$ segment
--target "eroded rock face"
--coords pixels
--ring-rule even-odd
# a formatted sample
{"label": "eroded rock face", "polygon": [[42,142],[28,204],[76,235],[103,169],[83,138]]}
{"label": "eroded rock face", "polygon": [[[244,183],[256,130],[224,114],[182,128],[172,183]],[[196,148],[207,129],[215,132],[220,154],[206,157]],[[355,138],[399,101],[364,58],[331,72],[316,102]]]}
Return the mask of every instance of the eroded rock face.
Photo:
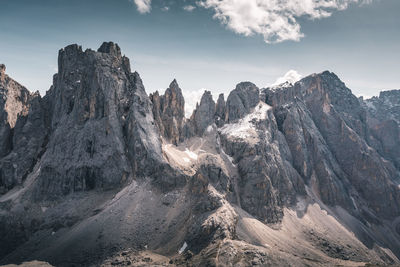
{"label": "eroded rock face", "polygon": [[40,159],[44,152],[46,147],[49,135],[48,115],[46,112],[44,101],[37,92],[36,94],[31,94],[31,98],[29,101],[29,113],[25,116],[20,116],[12,132],[12,151],[0,160],[0,173],[2,178],[3,192],[5,192],[17,185],[21,185],[30,173],[32,172],[35,165]]}
{"label": "eroded rock face", "polygon": [[30,92],[24,87],[15,81],[5,74],[6,67],[2,64],[0,67],[0,112],[1,110],[0,117],[1,123],[4,125],[8,123],[12,129],[16,123],[16,122],[19,115],[25,116],[27,113],[29,108],[29,104]]}
{"label": "eroded rock face", "polygon": [[365,101],[361,100],[361,103],[367,111],[367,123],[371,132],[370,143],[382,156],[391,161],[393,161],[398,170],[400,167],[400,95],[400,90],[393,90],[391,91],[385,91],[380,93],[379,97],[374,97],[370,99],[366,99]]}
{"label": "eroded rock face", "polygon": [[47,130],[44,121],[45,114],[41,113],[41,105],[42,101],[38,93],[32,94],[24,87],[5,74],[5,66],[1,64],[0,69],[0,165],[0,192],[3,193],[21,183],[31,171],[41,152],[41,148],[44,142]]}
{"label": "eroded rock face", "polygon": [[210,91],[205,91],[201,99],[200,103],[196,108],[191,118],[191,122],[192,120],[194,125],[194,130],[196,134],[201,136],[207,128],[210,125],[214,123],[215,113],[215,109],[216,107]]}
{"label": "eroded rock face", "polygon": [[226,153],[232,157],[238,169],[240,177],[238,182],[240,193],[240,204],[243,209],[257,217],[261,220],[269,223],[278,222],[282,219],[284,206],[295,204],[297,194],[302,195],[305,191],[302,179],[289,163],[290,157],[288,153],[289,149],[282,135],[279,131],[271,107],[260,101],[254,111],[235,123],[227,124],[220,129],[220,136],[222,145]]}
{"label": "eroded rock face", "polygon": [[53,77],[53,84],[44,97],[29,92],[6,75],[4,66],[0,65],[0,237],[0,263],[22,262],[27,259],[43,259],[57,266],[86,265],[173,264],[180,266],[231,265],[252,266],[287,265],[293,266],[352,265],[366,262],[379,265],[400,264],[399,215],[400,211],[399,164],[398,91],[386,92],[379,97],[364,101],[358,100],[337,76],[329,72],[311,75],[294,84],[286,84],[260,90],[250,82],[239,83],[225,101],[222,93],[215,104],[210,91],[206,91],[191,118],[185,119],[183,93],[175,79],[163,95],[156,92],[148,96],[138,73],[132,72],[128,58],[122,55],[118,45],[108,41],[95,51],[72,44],[59,51],[59,72]]}
{"label": "eroded rock face", "polygon": [[215,121],[217,126],[219,127],[223,126],[224,122],[225,122],[226,106],[225,100],[224,98],[224,94],[220,94],[217,101],[215,115]]}
{"label": "eroded rock face", "polygon": [[394,120],[398,123],[400,123],[400,90],[393,90],[389,91],[382,91],[378,97],[372,97],[371,99],[367,99],[362,102],[367,110],[371,118],[379,120],[390,120],[390,119]]}
{"label": "eroded rock face", "polygon": [[153,112],[155,120],[158,126],[163,137],[167,140],[175,144],[179,143],[183,138],[182,134],[182,130],[184,123],[184,99],[180,88],[176,80],[173,80],[170,85],[162,96],[159,95],[158,91],[150,95],[150,98],[153,103]]}
{"label": "eroded rock face", "polygon": [[[266,101],[275,107],[279,125],[286,136],[298,170],[304,176],[318,183],[318,187],[326,187],[319,191],[323,199],[329,204],[334,205],[338,203],[348,207],[349,200],[344,196],[355,194],[352,199],[361,199],[361,203],[365,201],[378,215],[393,218],[399,215],[399,190],[393,182],[398,174],[392,163],[384,160],[375,150],[369,147],[367,137],[366,113],[357,99],[337,76],[329,72],[325,72],[307,77],[290,87],[265,89]],[[311,157],[315,157],[317,162],[313,163]],[[298,123],[292,123],[296,116]],[[292,129],[296,125],[302,128]],[[310,145],[315,147],[305,148]],[[329,178],[325,181],[318,180]],[[308,123],[311,127],[306,127]]]}
{"label": "eroded rock face", "polygon": [[[37,181],[34,197],[38,199],[56,198],[72,192],[90,190],[97,188],[109,189],[118,187],[134,178],[149,176],[154,172],[148,165],[155,166],[162,163],[160,136],[153,120],[151,102],[144,90],[141,79],[137,73],[131,73],[128,59],[121,55],[118,45],[111,43],[104,43],[97,52],[90,50],[82,51],[81,46],[71,45],[59,51],[59,73],[55,75],[53,85],[43,101],[39,95],[32,99],[31,111],[25,120],[18,120],[15,131],[15,146],[25,147],[20,153],[15,149],[10,157],[4,159],[6,166],[14,164],[17,158],[23,158],[24,150],[31,149],[35,160],[29,160],[23,170],[32,170],[40,155],[40,170],[35,174]],[[13,180],[21,183],[28,174],[24,173]],[[13,170],[1,168],[3,172],[9,170],[5,175],[9,179]],[[25,132],[26,141],[21,136],[20,130]],[[18,168],[25,164],[18,164]],[[49,125],[48,131],[46,121]],[[23,142],[28,142],[28,146]]]}
{"label": "eroded rock face", "polygon": [[234,90],[229,94],[226,104],[226,109],[225,120],[228,122],[233,122],[243,117],[244,115],[249,113],[251,109],[257,105],[259,101],[259,97],[260,93],[258,87],[252,83],[248,82],[244,82],[238,84]]}

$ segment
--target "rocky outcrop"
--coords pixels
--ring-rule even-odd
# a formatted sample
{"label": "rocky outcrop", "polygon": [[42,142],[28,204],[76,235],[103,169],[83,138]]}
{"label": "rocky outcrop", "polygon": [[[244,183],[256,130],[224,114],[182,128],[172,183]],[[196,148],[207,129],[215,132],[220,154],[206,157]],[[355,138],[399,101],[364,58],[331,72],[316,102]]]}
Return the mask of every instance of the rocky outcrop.
{"label": "rocky outcrop", "polygon": [[227,124],[220,129],[221,144],[226,153],[232,157],[234,162],[237,166],[240,177],[238,183],[241,207],[261,220],[267,223],[275,223],[280,221],[283,216],[283,207],[293,205],[296,200],[296,195],[303,195],[305,191],[304,185],[300,176],[290,164],[290,157],[289,150],[283,136],[278,130],[277,124],[274,116],[271,107],[260,101],[252,112],[235,123]]}
{"label": "rocky outcrop", "polygon": [[361,100],[361,103],[367,111],[367,123],[371,133],[370,139],[370,143],[382,156],[391,161],[393,161],[397,168],[400,169],[400,94],[400,90],[394,90],[390,91],[384,91],[380,93],[379,97],[372,97],[371,99]]}
{"label": "rocky outcrop", "polygon": [[12,79],[5,73],[6,69],[5,65],[1,64],[0,67],[0,113],[0,121],[2,125],[9,124],[10,128],[14,128],[18,117],[20,115],[24,116],[28,113],[29,107],[30,92],[24,87]]}
{"label": "rocky outcrop", "polygon": [[12,148],[11,152],[0,160],[0,170],[1,184],[3,188],[3,193],[17,185],[21,185],[27,177],[32,171],[35,165],[40,159],[45,150],[47,144],[49,131],[48,124],[48,115],[44,106],[43,100],[38,93],[31,95],[31,99],[29,101],[29,113],[25,116],[19,116],[16,124],[12,132],[12,138],[11,142]]}
{"label": "rocky outcrop", "polygon": [[82,51],[81,47],[72,44],[59,52],[59,72],[55,77],[55,82],[51,89],[52,124],[52,135],[41,162],[41,170],[38,176],[37,197],[46,197],[57,196],[75,191],[90,190],[96,188],[108,189],[118,187],[130,180],[152,175],[153,167],[162,162],[161,149],[161,143],[158,131],[153,120],[151,102],[144,90],[143,85],[138,73],[131,73],[128,59],[122,56],[118,45],[111,43],[104,43],[97,52],[90,50]]}
{"label": "rocky outcrop", "polygon": [[229,95],[226,104],[226,108],[225,121],[229,122],[233,122],[241,118],[246,114],[248,114],[251,110],[253,108],[257,105],[259,101],[259,97],[260,93],[258,87],[252,83],[248,82],[242,82],[237,85],[235,89]]}
{"label": "rocky outcrop", "polygon": [[[289,108],[299,102],[303,103],[302,113],[309,114],[312,121],[305,118],[299,121],[314,123],[322,138],[317,138],[326,144],[325,149],[318,145],[319,149],[329,156],[330,167],[322,167],[328,175],[314,175],[318,179],[329,177],[330,182],[317,182],[321,185],[331,187],[326,192],[345,194],[346,188],[352,192],[358,192],[356,199],[361,198],[360,202],[368,201],[368,206],[381,216],[392,218],[397,217],[399,210],[399,192],[393,181],[397,175],[393,165],[386,161],[374,150],[369,147],[366,138],[367,134],[366,115],[365,111],[351,92],[333,73],[325,72],[318,75],[312,75],[298,82],[294,86],[271,90],[266,90],[266,101],[281,110],[277,116],[286,136],[293,155],[299,162],[295,164],[298,169],[306,170],[305,166],[309,166],[310,163],[305,155],[312,155],[312,153],[306,152],[301,148],[306,146],[307,141],[301,141],[305,136],[309,139],[319,137],[315,133],[310,135],[298,134],[290,128],[285,131],[286,125],[296,125],[291,122],[285,123],[286,118],[291,120],[292,116]],[[344,201],[342,196],[332,196],[325,200],[330,204]],[[376,197],[378,187],[386,197]],[[319,156],[317,162],[324,163]],[[314,169],[307,174],[313,176]],[[311,128],[302,126],[303,131]],[[352,187],[345,184],[350,183]]]}
{"label": "rocky outcrop", "polygon": [[201,136],[207,128],[210,125],[214,123],[215,113],[215,109],[216,107],[210,91],[205,91],[203,95],[202,96],[200,103],[196,108],[193,113],[191,117],[191,121],[193,122],[194,131],[197,135]]}
{"label": "rocky outcrop", "polygon": [[31,93],[6,75],[4,66],[0,64],[0,237],[0,264],[15,263],[35,259],[47,261],[56,266],[146,265],[169,264],[180,266],[229,266],[233,263],[239,266],[328,266],[335,265],[354,266],[366,264],[387,265],[400,263],[400,221],[399,158],[398,91],[386,92],[379,97],[364,101],[356,98],[338,77],[330,71],[311,75],[294,84],[285,84],[260,90],[250,82],[239,83],[225,101],[222,93],[215,104],[210,91],[204,93],[191,118],[185,119],[183,93],[175,79],[163,95],[156,92],[148,96],[138,73],[132,72],[129,61],[116,43],[106,42],[96,51],[71,45],[59,51],[58,72],[53,78],[53,84],[44,97]]}
{"label": "rocky outcrop", "polygon": [[180,88],[176,80],[174,79],[166,90],[164,95],[159,95],[158,91],[157,91],[149,96],[153,104],[153,110],[154,118],[160,131],[162,135],[166,140],[176,144],[183,140],[182,130],[184,123],[184,99]]}
{"label": "rocky outcrop", "polygon": [[[382,121],[385,120],[395,120],[399,125],[400,121],[400,90],[392,90],[390,91],[384,91],[380,92],[379,96],[370,98],[371,99],[362,100],[361,104],[367,109],[370,119],[374,119]],[[371,123],[375,123],[372,120]]]}
{"label": "rocky outcrop", "polygon": [[0,71],[0,143],[0,193],[3,193],[20,184],[32,170],[34,164],[40,156],[45,140],[47,130],[44,119],[46,115],[42,113],[42,99],[38,93],[32,94],[24,87],[5,74],[5,66],[1,64]]}
{"label": "rocky outcrop", "polygon": [[220,94],[217,101],[215,113],[215,122],[218,127],[224,126],[223,125],[225,121],[226,107],[225,99],[224,98],[224,94]]}

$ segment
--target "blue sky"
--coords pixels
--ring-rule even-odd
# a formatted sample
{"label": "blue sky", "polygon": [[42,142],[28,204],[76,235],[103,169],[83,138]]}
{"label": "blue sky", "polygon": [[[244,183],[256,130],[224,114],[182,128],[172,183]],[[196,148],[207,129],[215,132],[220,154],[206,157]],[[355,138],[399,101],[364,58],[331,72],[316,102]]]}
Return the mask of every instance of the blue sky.
{"label": "blue sky", "polygon": [[[72,43],[80,44],[85,48],[97,49],[103,41],[113,41],[119,44],[124,54],[131,59],[132,68],[140,73],[148,92],[165,89],[173,79],[177,79],[191,106],[204,89],[210,90],[215,94],[232,90],[239,81],[251,81],[261,87],[271,84],[290,70],[294,70],[304,76],[316,72],[330,70],[336,73],[356,95],[373,96],[381,90],[400,88],[400,0],[324,0],[325,7],[315,6],[316,0],[297,1],[293,0],[221,0],[179,0],[47,0],[0,0],[0,63],[6,64],[8,74],[33,91],[39,90],[42,94],[50,87],[53,75],[57,70],[57,55],[60,48]],[[188,6],[193,6],[194,10],[188,11]]]}

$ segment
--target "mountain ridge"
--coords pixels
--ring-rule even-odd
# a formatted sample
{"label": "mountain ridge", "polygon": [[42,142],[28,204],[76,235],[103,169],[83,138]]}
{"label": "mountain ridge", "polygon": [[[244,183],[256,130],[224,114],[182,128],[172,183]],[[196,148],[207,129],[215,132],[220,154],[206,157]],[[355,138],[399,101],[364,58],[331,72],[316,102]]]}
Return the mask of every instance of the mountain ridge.
{"label": "mountain ridge", "polygon": [[190,118],[185,118],[182,90],[175,79],[162,96],[158,92],[148,95],[137,72],[132,73],[128,57],[122,56],[120,47],[112,42],[106,42],[96,51],[71,44],[59,51],[58,73],[54,75],[52,86],[43,97],[29,92],[5,74],[5,66],[1,65],[0,93],[7,96],[11,90],[27,97],[12,97],[13,109],[0,102],[0,134],[5,137],[0,152],[0,231],[5,241],[0,247],[0,263],[16,263],[28,260],[44,260],[58,266],[81,265],[140,264],[147,252],[149,260],[166,264],[199,266],[224,264],[228,266],[315,265],[399,264],[400,251],[399,126],[397,91],[386,92],[371,100],[358,99],[335,74],[328,71],[308,76],[293,84],[260,89],[251,82],[239,83],[226,99],[221,94],[215,104],[210,91],[206,91]]}

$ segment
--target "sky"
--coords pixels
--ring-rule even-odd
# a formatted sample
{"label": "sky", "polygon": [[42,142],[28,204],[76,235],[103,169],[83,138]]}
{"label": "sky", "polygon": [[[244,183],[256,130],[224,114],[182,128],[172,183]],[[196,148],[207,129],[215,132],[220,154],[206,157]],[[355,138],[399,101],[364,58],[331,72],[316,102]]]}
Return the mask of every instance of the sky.
{"label": "sky", "polygon": [[57,62],[58,50],[75,42],[85,48],[97,49],[104,40],[119,43],[123,53],[130,58],[132,70],[139,71],[148,93],[158,90],[163,92],[175,77],[184,93],[189,113],[205,89],[210,90],[215,100],[220,92],[227,94],[241,81],[251,81],[261,88],[287,80],[293,81],[310,74],[330,70],[337,74],[356,95],[369,97],[379,94],[379,90],[400,89],[400,0],[0,0],[0,62],[5,64],[9,75],[32,91],[39,90],[42,95],[50,88],[53,74],[57,72]]}

